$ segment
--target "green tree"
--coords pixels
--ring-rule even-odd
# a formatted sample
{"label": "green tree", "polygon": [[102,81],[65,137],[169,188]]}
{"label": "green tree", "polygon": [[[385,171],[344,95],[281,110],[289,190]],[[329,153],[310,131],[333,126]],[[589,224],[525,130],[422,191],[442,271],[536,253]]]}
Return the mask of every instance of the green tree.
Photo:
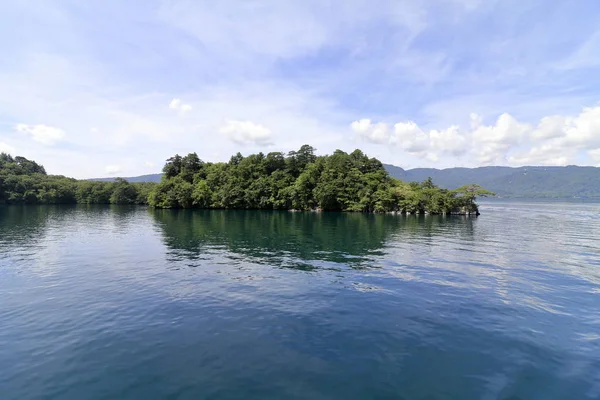
{"label": "green tree", "polygon": [[172,178],[180,174],[182,170],[182,161],[183,161],[182,157],[177,154],[176,155],[168,159],[165,165],[162,170],[166,178]]}
{"label": "green tree", "polygon": [[138,192],[135,186],[131,184],[126,180],[121,178],[117,178],[114,187],[113,191],[110,197],[110,204],[137,204]]}

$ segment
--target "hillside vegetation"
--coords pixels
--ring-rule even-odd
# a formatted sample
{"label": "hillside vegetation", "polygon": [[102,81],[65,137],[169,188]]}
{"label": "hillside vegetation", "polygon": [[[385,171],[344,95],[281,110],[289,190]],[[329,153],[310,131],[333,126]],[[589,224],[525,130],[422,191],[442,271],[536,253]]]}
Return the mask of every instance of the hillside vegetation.
{"label": "hillside vegetation", "polygon": [[0,158],[0,204],[137,204],[147,204],[147,198],[150,191],[155,184],[149,183],[138,183],[132,184],[120,178],[113,182],[94,182],[47,174],[44,167],[23,157],[14,157],[1,153]]}

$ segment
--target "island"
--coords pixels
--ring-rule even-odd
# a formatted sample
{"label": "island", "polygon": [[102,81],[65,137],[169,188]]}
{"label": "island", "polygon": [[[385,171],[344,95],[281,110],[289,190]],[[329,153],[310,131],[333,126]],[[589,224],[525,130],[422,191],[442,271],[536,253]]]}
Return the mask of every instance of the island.
{"label": "island", "polygon": [[261,153],[244,156],[238,152],[227,162],[203,162],[195,152],[185,156],[175,155],[165,162],[161,183],[141,182],[132,183],[118,177],[114,182],[82,180],[47,174],[43,166],[23,157],[0,154],[0,204],[131,204],[146,205],[156,208],[249,209],[303,211],[330,211],[407,214],[443,214],[480,215],[476,198],[494,194],[475,184],[465,185],[453,190],[437,187],[430,177],[421,182],[405,182],[391,177],[379,160],[370,158],[358,149],[350,153],[338,150],[329,155],[316,156],[313,146],[303,145],[298,151]]}

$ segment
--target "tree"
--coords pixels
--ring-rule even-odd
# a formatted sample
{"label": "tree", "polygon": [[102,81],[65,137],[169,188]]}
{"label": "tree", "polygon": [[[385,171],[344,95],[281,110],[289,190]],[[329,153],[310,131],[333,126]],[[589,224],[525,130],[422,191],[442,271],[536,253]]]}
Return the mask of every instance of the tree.
{"label": "tree", "polygon": [[283,153],[279,152],[272,152],[268,153],[263,162],[266,173],[269,175],[278,170],[281,170],[285,168],[285,157]]}
{"label": "tree", "polygon": [[433,182],[432,178],[430,177],[429,177],[421,183],[421,188],[426,189],[434,189],[437,187]]}
{"label": "tree", "polygon": [[168,159],[165,165],[162,170],[166,178],[172,178],[180,174],[182,169],[182,157],[177,154],[176,155]]}
{"label": "tree", "polygon": [[185,180],[190,183],[192,183],[195,175],[199,173],[202,169],[204,165],[204,161],[200,160],[196,153],[190,153],[181,159],[181,169],[179,175]]}
{"label": "tree", "polygon": [[459,195],[456,199],[455,206],[464,209],[464,211],[469,212],[478,213],[478,207],[475,201],[477,197],[481,197],[494,196],[494,193],[485,189],[479,185],[475,184],[468,184],[470,185],[465,185],[453,191],[454,194]]}
{"label": "tree", "polygon": [[132,185],[126,180],[121,178],[117,178],[114,187],[113,191],[110,197],[110,204],[137,204],[138,193],[136,187]]}

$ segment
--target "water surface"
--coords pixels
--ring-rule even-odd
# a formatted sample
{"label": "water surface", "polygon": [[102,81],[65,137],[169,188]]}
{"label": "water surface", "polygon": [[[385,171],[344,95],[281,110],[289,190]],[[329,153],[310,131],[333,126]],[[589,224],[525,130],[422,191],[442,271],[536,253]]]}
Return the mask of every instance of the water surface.
{"label": "water surface", "polygon": [[0,399],[557,399],[600,399],[600,203],[485,202],[479,218],[242,211],[184,211],[118,207],[0,207]]}

